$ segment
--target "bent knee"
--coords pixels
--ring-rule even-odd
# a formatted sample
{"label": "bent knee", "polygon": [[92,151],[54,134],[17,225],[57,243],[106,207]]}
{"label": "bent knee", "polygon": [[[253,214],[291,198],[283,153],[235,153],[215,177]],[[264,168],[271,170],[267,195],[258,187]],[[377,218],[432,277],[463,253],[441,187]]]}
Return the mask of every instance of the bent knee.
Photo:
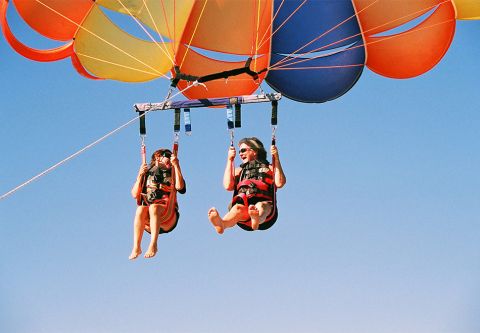
{"label": "bent knee", "polygon": [[268,214],[272,211],[273,205],[271,202],[259,202],[254,206],[256,206],[258,210],[260,215]]}
{"label": "bent knee", "polygon": [[136,212],[136,216],[143,218],[147,216],[148,216],[149,211],[149,207],[147,206],[137,206]]}
{"label": "bent knee", "polygon": [[162,215],[165,210],[165,206],[158,204],[152,204],[151,206],[150,204],[149,210],[150,216],[158,216]]}

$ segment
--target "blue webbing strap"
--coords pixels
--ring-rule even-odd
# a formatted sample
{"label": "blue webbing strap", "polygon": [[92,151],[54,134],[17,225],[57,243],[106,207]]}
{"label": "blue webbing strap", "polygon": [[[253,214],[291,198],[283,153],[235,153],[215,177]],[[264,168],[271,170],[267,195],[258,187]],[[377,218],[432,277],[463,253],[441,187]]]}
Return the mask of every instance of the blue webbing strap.
{"label": "blue webbing strap", "polygon": [[228,130],[233,130],[234,126],[234,116],[233,112],[232,105],[227,105],[226,109],[227,113],[227,126]]}
{"label": "blue webbing strap", "polygon": [[184,117],[185,131],[186,135],[191,135],[191,126],[190,109],[188,108],[183,109]]}

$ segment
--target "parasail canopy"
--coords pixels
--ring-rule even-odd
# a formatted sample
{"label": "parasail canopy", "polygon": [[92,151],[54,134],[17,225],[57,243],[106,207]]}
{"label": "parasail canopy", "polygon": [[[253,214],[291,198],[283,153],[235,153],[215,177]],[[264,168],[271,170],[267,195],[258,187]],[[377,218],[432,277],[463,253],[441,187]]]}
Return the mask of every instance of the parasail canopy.
{"label": "parasail canopy", "polygon": [[[232,77],[215,79],[185,90],[184,94],[190,99],[253,94],[263,81],[286,97],[303,102],[325,102],[339,97],[353,87],[366,67],[380,75],[400,79],[415,77],[432,69],[446,53],[454,36],[456,19],[472,20],[480,18],[480,1],[466,0],[242,0],[21,0],[0,0],[0,22],[3,34],[12,48],[25,57],[38,61],[54,61],[70,58],[75,69],[82,75],[91,79],[109,79],[127,82],[143,82],[160,78],[176,79],[179,89],[190,87],[188,77],[197,78],[244,67],[248,59],[249,74],[244,72]],[[21,42],[12,31],[6,18],[11,11],[16,11],[31,28],[46,38],[62,42],[62,46],[47,50],[34,49]],[[134,34],[121,23],[127,19],[134,23],[141,33]]]}

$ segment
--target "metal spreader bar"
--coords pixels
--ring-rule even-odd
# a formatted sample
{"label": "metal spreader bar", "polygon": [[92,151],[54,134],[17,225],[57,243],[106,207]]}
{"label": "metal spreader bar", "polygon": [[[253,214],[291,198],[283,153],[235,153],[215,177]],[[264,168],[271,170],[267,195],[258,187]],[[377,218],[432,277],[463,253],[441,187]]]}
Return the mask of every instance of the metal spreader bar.
{"label": "metal spreader bar", "polygon": [[279,93],[268,93],[270,94],[251,95],[247,95],[234,97],[212,98],[190,100],[176,101],[168,101],[164,103],[138,103],[134,104],[135,111],[140,112],[161,111],[173,109],[197,108],[202,107],[236,105],[277,101],[281,99],[282,95]]}

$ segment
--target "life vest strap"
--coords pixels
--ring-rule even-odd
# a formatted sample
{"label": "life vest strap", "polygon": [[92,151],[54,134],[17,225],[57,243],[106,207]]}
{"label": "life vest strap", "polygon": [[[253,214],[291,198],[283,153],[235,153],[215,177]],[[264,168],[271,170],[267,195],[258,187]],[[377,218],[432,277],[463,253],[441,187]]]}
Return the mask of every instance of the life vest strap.
{"label": "life vest strap", "polygon": [[237,190],[239,190],[243,187],[251,187],[249,188],[255,187],[260,190],[263,191],[267,191],[270,189],[269,188],[268,184],[263,181],[254,179],[246,179],[238,183],[237,188]]}
{"label": "life vest strap", "polygon": [[173,187],[172,185],[160,184],[155,184],[153,185],[148,185],[147,188],[150,189],[156,190],[160,190],[164,192],[171,192]]}

